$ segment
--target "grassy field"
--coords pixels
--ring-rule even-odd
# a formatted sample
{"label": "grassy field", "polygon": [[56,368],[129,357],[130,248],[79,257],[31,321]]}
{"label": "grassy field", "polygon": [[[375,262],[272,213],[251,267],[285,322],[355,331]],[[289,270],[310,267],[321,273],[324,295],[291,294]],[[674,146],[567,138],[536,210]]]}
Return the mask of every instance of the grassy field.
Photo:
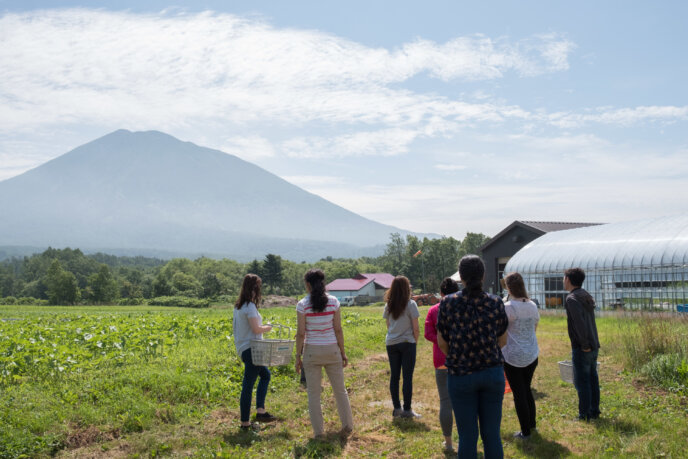
{"label": "grassy field", "polygon": [[[414,409],[424,416],[418,420],[392,420],[388,388],[388,367],[384,344],[384,325],[380,307],[345,308],[343,315],[346,341],[351,364],[345,371],[356,425],[354,434],[345,440],[333,435],[340,427],[328,384],[324,384],[324,412],[327,427],[332,433],[326,441],[313,441],[307,410],[307,398],[292,367],[275,368],[266,407],[282,419],[256,434],[238,431],[238,397],[243,369],[231,341],[231,309],[190,310],[170,308],[112,307],[56,308],[52,307],[0,306],[0,319],[0,335],[0,457],[371,457],[443,457],[430,343],[420,342],[414,381]],[[505,396],[502,432],[506,457],[686,457],[685,440],[688,436],[688,399],[680,393],[655,389],[624,369],[623,336],[636,326],[631,320],[608,317],[598,319],[601,342],[602,419],[589,423],[576,422],[576,395],[573,386],[560,381],[557,362],[568,358],[569,349],[565,317],[556,315],[543,316],[538,332],[541,353],[534,383],[538,413],[538,433],[525,443],[512,440],[511,434],[519,429],[510,394]],[[263,310],[264,321],[295,325],[295,314],[292,307]]]}

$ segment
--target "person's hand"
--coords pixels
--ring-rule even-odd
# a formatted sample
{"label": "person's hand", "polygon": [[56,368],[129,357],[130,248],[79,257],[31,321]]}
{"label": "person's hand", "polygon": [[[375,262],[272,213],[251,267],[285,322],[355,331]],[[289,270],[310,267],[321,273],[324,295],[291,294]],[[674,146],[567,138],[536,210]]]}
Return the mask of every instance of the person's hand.
{"label": "person's hand", "polygon": [[298,356],[296,357],[295,366],[295,371],[298,375],[302,369],[303,365],[302,366],[302,361],[300,356]]}
{"label": "person's hand", "polygon": [[343,367],[347,367],[348,365],[348,359],[345,353],[342,353],[342,357]]}
{"label": "person's hand", "polygon": [[271,324],[268,324],[264,325],[264,333],[267,333],[271,331],[272,330],[272,326]]}
{"label": "person's hand", "polygon": [[591,349],[589,348],[587,349],[582,349],[583,352],[591,352]]}

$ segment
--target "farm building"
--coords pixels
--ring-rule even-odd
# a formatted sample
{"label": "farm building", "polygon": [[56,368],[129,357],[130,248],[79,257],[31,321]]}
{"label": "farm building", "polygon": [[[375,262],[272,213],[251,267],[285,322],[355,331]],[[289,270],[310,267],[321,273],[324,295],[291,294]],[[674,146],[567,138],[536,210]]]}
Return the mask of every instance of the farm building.
{"label": "farm building", "polygon": [[387,289],[391,286],[394,276],[387,273],[369,273],[367,274],[359,274],[349,279],[337,279],[327,284],[326,288],[329,293],[341,300],[345,297],[349,296],[354,297],[359,296],[382,297]]}
{"label": "farm building", "polygon": [[578,266],[586,272],[586,278],[583,287],[591,293],[600,307],[609,308],[684,310],[688,297],[688,214],[683,215],[585,227],[548,233],[536,239],[517,252],[506,264],[505,272],[517,271],[523,275],[530,295],[539,301],[542,306],[557,307],[562,305],[567,293],[563,287],[563,270]]}
{"label": "farm building", "polygon": [[512,256],[529,243],[547,233],[600,224],[596,223],[554,222],[516,220],[497,234],[481,247],[480,252],[485,264],[485,279],[484,283],[485,289],[489,292],[501,295],[501,287],[498,280],[502,278],[505,266]]}

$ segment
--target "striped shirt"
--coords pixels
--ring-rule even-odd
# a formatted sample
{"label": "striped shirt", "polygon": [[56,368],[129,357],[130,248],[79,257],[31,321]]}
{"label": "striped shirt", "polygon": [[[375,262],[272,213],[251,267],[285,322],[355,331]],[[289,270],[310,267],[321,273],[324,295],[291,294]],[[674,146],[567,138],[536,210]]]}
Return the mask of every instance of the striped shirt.
{"label": "striped shirt", "polygon": [[298,313],[306,314],[306,328],[305,343],[312,345],[324,345],[337,344],[337,339],[334,331],[333,320],[335,312],[339,309],[339,301],[334,296],[328,295],[328,302],[325,308],[322,312],[317,312],[313,310],[310,301],[310,293],[298,303],[296,309]]}

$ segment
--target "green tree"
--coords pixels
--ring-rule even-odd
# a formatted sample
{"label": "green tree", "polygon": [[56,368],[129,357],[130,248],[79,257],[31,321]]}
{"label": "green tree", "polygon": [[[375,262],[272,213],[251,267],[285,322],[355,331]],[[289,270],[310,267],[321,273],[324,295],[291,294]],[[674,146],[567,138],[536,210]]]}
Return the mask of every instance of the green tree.
{"label": "green tree", "polygon": [[390,233],[390,242],[387,244],[385,252],[382,257],[384,270],[394,275],[406,274],[408,263],[408,255],[405,241],[399,233]]}
{"label": "green tree", "polygon": [[55,259],[50,266],[46,275],[45,282],[47,289],[48,298],[51,304],[59,305],[74,304],[80,299],[80,293],[76,278],[72,273],[63,269],[59,260]]}
{"label": "green tree", "polygon": [[461,248],[463,255],[470,254],[474,254],[481,257],[480,248],[491,239],[489,237],[481,233],[474,233],[468,232],[463,240],[461,244]]}
{"label": "green tree", "polygon": [[282,260],[280,256],[272,254],[267,254],[263,263],[263,274],[262,278],[264,283],[268,286],[272,292],[279,288],[283,279],[283,273]]}
{"label": "green tree", "polygon": [[97,273],[90,275],[88,281],[88,286],[91,290],[91,300],[97,303],[104,303],[111,302],[117,299],[119,292],[118,285],[107,265],[101,264]]}
{"label": "green tree", "polygon": [[172,278],[172,293],[190,297],[198,297],[201,293],[203,289],[202,285],[195,277],[190,274],[187,274],[183,272],[176,272]]}

